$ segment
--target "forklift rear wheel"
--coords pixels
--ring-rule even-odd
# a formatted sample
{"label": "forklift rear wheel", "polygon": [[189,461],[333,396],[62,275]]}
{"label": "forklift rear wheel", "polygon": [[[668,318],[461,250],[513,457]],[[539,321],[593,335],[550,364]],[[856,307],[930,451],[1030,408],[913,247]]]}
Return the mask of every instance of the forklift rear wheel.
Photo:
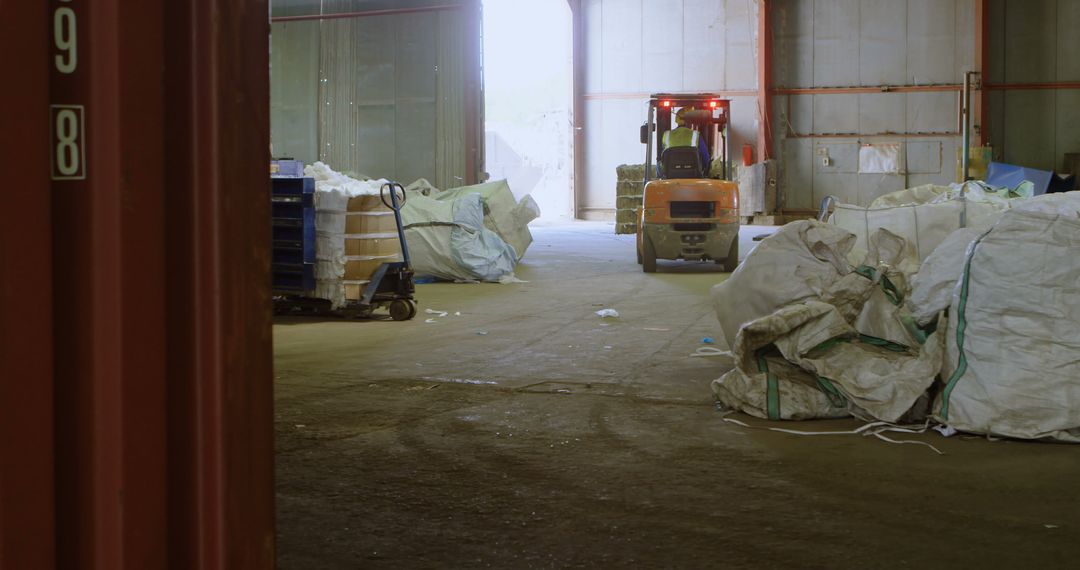
{"label": "forklift rear wheel", "polygon": [[739,261],[738,262],[739,252],[739,240],[737,234],[731,244],[728,255],[723,264],[723,268],[725,272],[733,272],[737,268]]}
{"label": "forklift rear wheel", "polygon": [[645,273],[656,273],[656,256],[655,249],[650,239],[647,235],[643,236],[642,245],[643,249],[642,256],[642,268]]}
{"label": "forklift rear wheel", "polygon": [[389,308],[390,317],[395,321],[403,321],[411,319],[415,315],[416,309],[409,300],[397,299],[390,303]]}
{"label": "forklift rear wheel", "polygon": [[410,310],[409,313],[408,320],[412,319],[416,316],[417,312],[417,305],[415,301],[408,301]]}

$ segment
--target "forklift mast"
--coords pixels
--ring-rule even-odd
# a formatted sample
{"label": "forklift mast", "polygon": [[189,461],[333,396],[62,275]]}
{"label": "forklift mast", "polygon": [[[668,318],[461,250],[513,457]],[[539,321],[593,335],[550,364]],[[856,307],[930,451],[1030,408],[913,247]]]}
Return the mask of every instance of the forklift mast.
{"label": "forklift mast", "polygon": [[[660,94],[652,94],[648,102],[647,123],[641,127],[641,142],[646,145],[646,156],[644,182],[647,184],[654,174],[653,164],[659,164],[662,153],[661,142],[662,134],[672,129],[674,122],[674,113],[685,107],[693,107],[694,111],[684,116],[704,137],[712,159],[721,159],[722,169],[722,179],[727,180],[731,177],[728,146],[730,117],[730,101],[713,94]],[[710,165],[704,165],[707,171]]]}

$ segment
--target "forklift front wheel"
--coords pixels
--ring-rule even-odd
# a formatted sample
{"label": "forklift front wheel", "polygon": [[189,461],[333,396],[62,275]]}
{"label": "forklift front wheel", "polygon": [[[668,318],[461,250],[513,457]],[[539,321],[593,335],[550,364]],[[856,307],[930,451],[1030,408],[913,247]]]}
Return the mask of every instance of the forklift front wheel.
{"label": "forklift front wheel", "polygon": [[389,314],[394,321],[403,321],[411,319],[416,313],[416,309],[412,302],[402,299],[396,299],[389,304]]}
{"label": "forklift front wheel", "polygon": [[656,256],[655,249],[650,238],[646,234],[642,240],[642,268],[645,273],[656,273]]}
{"label": "forklift front wheel", "polygon": [[739,255],[739,239],[737,234],[731,244],[727,258],[723,261],[723,268],[725,272],[733,272],[737,268],[739,261],[738,259]]}

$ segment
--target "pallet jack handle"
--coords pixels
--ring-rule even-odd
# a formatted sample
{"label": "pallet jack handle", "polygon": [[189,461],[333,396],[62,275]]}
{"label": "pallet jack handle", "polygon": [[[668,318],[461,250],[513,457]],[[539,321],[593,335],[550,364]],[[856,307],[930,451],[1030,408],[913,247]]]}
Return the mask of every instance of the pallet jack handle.
{"label": "pallet jack handle", "polygon": [[[380,197],[382,202],[394,212],[395,219],[405,268],[411,270],[411,262],[400,211],[407,201],[407,195],[403,186],[399,183],[391,181],[382,185],[380,189]],[[389,190],[389,202],[387,199],[387,190]],[[400,200],[398,192],[400,189]]]}

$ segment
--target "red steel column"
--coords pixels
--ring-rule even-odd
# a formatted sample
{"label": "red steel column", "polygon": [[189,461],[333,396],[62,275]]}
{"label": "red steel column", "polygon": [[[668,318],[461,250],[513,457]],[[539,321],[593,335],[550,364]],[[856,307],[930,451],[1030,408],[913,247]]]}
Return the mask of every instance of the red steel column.
{"label": "red steel column", "polygon": [[0,2],[0,49],[18,63],[5,69],[5,86],[0,92],[4,110],[0,115],[0,155],[4,159],[3,220],[0,224],[0,435],[0,523],[0,568],[50,568],[55,564],[54,473],[53,433],[51,203],[49,187],[49,125],[48,86],[50,59],[49,36],[43,32],[52,21],[48,4],[40,2]]}
{"label": "red steel column", "polygon": [[168,337],[169,459],[170,564],[176,568],[272,568],[274,561],[273,416],[271,357],[269,130],[269,7],[266,0],[194,0],[190,2],[165,2],[163,41],[165,48],[165,154],[168,158],[164,179],[166,215],[165,234]]}
{"label": "red steel column", "polygon": [[466,0],[462,5],[467,28],[466,41],[467,64],[465,68],[466,77],[465,82],[465,140],[466,162],[465,184],[474,184],[481,182],[480,178],[485,169],[485,100],[483,88],[482,4],[480,0]]}
{"label": "red steel column", "polygon": [[974,134],[974,145],[983,146],[989,139],[989,103],[987,95],[989,60],[989,11],[988,0],[975,0],[974,12],[975,18],[975,71],[979,72],[980,82],[980,88],[973,93],[973,103],[975,114],[978,118],[978,129]]}
{"label": "red steel column", "polygon": [[773,156],[773,136],[771,122],[773,117],[772,106],[773,66],[772,0],[760,0],[758,7],[759,11],[758,18],[758,96],[759,123],[758,128],[758,161],[763,162]]}
{"label": "red steel column", "polygon": [[585,191],[585,160],[584,113],[585,67],[586,60],[584,31],[585,27],[584,10],[581,0],[568,0],[572,14],[572,28],[573,40],[572,45],[573,91],[572,110],[573,180],[571,192],[571,219],[578,219],[578,209]]}
{"label": "red steel column", "polygon": [[[86,568],[155,568],[166,564],[166,439],[165,364],[163,168],[162,14],[160,2],[125,2],[118,0],[51,0],[55,23],[49,30],[58,53],[52,58],[51,101],[72,113],[66,123],[58,112],[53,115],[57,141],[53,161],[55,307],[58,545],[60,566]],[[61,151],[65,137],[75,146]]]}

